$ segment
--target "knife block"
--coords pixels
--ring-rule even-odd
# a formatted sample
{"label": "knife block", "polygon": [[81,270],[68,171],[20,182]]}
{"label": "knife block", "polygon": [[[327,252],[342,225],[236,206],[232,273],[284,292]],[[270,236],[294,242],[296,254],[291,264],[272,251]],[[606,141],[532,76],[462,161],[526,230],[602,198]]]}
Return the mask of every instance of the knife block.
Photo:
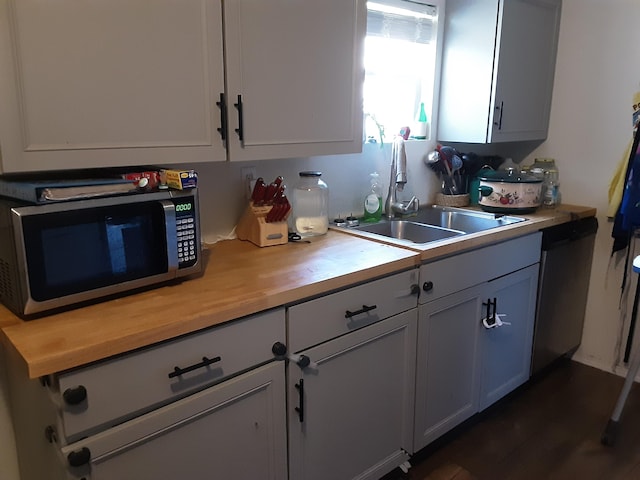
{"label": "knife block", "polygon": [[236,228],[237,237],[242,240],[247,240],[260,247],[270,246],[284,244],[288,243],[288,228],[287,221],[290,211],[286,214],[284,219],[279,222],[266,222],[266,217],[273,206],[254,206],[252,202],[247,207]]}

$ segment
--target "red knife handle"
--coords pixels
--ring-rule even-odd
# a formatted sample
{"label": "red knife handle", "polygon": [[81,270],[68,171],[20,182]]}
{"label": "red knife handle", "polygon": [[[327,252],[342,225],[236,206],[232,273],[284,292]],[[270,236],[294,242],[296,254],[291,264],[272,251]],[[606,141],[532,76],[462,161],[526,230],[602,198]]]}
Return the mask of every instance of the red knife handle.
{"label": "red knife handle", "polygon": [[280,214],[281,205],[275,203],[267,214],[265,219],[267,223],[276,222]]}
{"label": "red knife handle", "polygon": [[262,203],[267,188],[262,177],[261,177],[256,180],[251,197],[251,199],[255,205]]}
{"label": "red knife handle", "polygon": [[279,187],[275,182],[270,184],[266,187],[266,191],[263,199],[265,204],[269,205],[273,203],[273,201],[278,191]]}

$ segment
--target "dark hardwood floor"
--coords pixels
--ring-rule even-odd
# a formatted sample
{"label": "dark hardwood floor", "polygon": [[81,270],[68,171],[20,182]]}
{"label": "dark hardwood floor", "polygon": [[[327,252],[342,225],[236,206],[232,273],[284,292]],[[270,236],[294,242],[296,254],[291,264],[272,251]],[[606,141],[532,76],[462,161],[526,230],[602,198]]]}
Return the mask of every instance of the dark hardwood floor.
{"label": "dark hardwood floor", "polygon": [[535,378],[508,397],[418,453],[411,460],[412,467],[406,475],[398,470],[384,477],[384,480],[417,480],[443,478],[436,473],[446,464],[460,466],[478,480],[511,480],[546,479],[613,480],[640,479],[640,386],[635,384],[628,398],[620,423],[620,428],[615,445],[610,447],[602,446],[600,439],[624,382],[624,378],[568,360],[563,359],[550,370]]}

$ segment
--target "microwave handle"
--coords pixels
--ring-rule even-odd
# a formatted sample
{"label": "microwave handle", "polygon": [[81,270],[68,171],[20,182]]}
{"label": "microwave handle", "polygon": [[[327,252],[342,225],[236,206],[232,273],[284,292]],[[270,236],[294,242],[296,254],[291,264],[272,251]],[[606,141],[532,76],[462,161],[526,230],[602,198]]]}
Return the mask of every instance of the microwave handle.
{"label": "microwave handle", "polygon": [[175,203],[167,200],[161,200],[160,202],[164,212],[166,229],[166,238],[168,262],[168,271],[169,273],[177,271],[179,266],[178,262],[177,239],[177,229]]}

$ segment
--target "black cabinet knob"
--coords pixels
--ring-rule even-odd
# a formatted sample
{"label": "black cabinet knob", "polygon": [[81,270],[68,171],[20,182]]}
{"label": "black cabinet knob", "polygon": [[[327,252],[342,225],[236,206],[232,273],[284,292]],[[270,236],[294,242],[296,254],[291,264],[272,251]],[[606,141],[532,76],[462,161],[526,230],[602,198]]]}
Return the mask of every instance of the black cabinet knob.
{"label": "black cabinet knob", "polygon": [[63,398],[65,402],[69,405],[77,405],[84,401],[87,397],[87,389],[82,385],[76,386],[78,387],[70,388],[66,389],[63,393]]}
{"label": "black cabinet knob", "polygon": [[431,291],[433,288],[434,287],[433,282],[429,281],[423,283],[423,287],[422,287],[425,292]]}
{"label": "black cabinet knob", "polygon": [[412,285],[411,286],[411,294],[413,295],[417,295],[420,293],[420,289],[419,285],[415,284],[414,284]]}
{"label": "black cabinet knob", "polygon": [[307,367],[311,364],[311,361],[309,357],[305,355],[300,355],[300,356],[296,363],[301,369],[303,369]]}
{"label": "black cabinet knob", "polygon": [[83,448],[77,451],[73,451],[68,454],[67,459],[70,466],[75,467],[79,467],[86,464],[90,462],[91,456],[91,452],[87,447],[83,447]]}
{"label": "black cabinet knob", "polygon": [[272,353],[276,356],[280,357],[286,355],[287,351],[287,349],[286,345],[281,342],[277,342],[273,344],[272,349]]}

